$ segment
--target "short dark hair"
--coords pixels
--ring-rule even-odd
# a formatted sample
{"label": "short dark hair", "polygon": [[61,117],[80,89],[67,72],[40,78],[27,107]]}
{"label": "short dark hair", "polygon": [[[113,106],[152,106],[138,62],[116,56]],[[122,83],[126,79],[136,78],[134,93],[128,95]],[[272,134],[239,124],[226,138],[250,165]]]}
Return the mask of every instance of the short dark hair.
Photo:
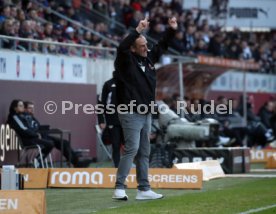
{"label": "short dark hair", "polygon": [[34,105],[34,103],[30,101],[24,101],[24,106],[25,110],[29,105]]}
{"label": "short dark hair", "polygon": [[220,100],[226,99],[226,97],[221,95],[217,97],[217,101],[222,101]]}

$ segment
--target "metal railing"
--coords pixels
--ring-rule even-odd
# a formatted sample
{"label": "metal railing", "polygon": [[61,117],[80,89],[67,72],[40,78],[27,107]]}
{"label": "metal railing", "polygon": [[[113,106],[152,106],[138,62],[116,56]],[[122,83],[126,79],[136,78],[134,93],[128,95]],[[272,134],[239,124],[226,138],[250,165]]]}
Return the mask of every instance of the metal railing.
{"label": "metal railing", "polygon": [[93,23],[98,23],[102,22],[107,23],[110,31],[117,34],[122,36],[124,34],[128,31],[125,25],[115,19],[105,15],[98,11],[92,8],[86,8],[84,3],[81,3],[81,7],[79,9],[80,13],[90,20],[91,21],[95,22]]}
{"label": "metal railing", "polygon": [[[131,26],[128,30],[124,24],[103,14],[96,10],[92,8],[90,9],[88,9],[90,13],[88,13],[86,12],[87,8],[86,9],[83,3],[82,4],[80,10],[82,14],[85,14],[87,18],[88,17],[95,22],[103,22],[108,23],[108,25],[110,29],[110,31],[117,33],[120,35],[122,35],[131,30],[136,30],[132,27]],[[157,43],[158,41],[148,35],[146,35],[146,37],[149,43],[149,45],[153,45]],[[170,47],[168,49],[168,53],[172,54],[173,55],[181,55],[178,51]]]}
{"label": "metal railing", "polygon": [[[58,17],[67,21],[93,34],[94,35],[95,35],[107,42],[116,47],[119,45],[118,42],[115,41],[92,29],[85,26],[81,23],[70,18],[44,5],[36,0],[31,0],[31,2],[47,10],[51,13]],[[91,13],[93,13],[97,16],[101,18],[103,20],[107,21],[107,22],[115,24],[117,29],[118,30],[122,32],[124,31],[126,32],[128,31],[125,26],[121,23],[117,21],[105,16],[94,10],[91,10]],[[169,46],[168,51],[169,53],[173,55],[180,55],[180,53],[174,49],[170,47]],[[147,35],[147,39],[151,45],[152,45],[158,42],[154,39],[148,36]],[[20,45],[19,48],[21,48]]]}
{"label": "metal railing", "polygon": [[85,30],[92,33],[92,34],[97,36],[105,41],[106,41],[115,46],[118,46],[118,43],[107,37],[99,33],[92,29],[85,26],[81,23],[74,20],[52,9],[35,0],[32,0],[33,3],[40,6],[41,7],[47,10],[51,13],[58,17],[63,19]]}
{"label": "metal railing", "polygon": [[36,52],[46,54],[57,54],[73,56],[97,58],[105,58],[114,59],[116,54],[116,48],[108,48],[92,46],[83,45],[70,43],[65,43],[49,41],[30,39],[0,35],[0,48],[4,48],[14,50],[33,52]]}

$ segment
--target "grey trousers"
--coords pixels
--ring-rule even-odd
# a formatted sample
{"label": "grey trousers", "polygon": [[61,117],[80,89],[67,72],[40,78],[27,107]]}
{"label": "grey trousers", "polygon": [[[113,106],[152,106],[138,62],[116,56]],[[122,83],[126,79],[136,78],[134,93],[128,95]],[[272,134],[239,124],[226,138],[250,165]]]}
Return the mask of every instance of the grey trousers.
{"label": "grey trousers", "polygon": [[126,114],[119,114],[119,118],[123,131],[125,143],[125,148],[118,167],[115,188],[118,189],[125,189],[125,181],[131,169],[134,157],[136,161],[136,177],[138,185],[138,189],[142,191],[146,191],[150,189],[150,185],[148,179],[149,158],[150,154],[150,144],[149,137],[151,125],[151,114],[143,115],[135,113],[131,114],[130,113]]}

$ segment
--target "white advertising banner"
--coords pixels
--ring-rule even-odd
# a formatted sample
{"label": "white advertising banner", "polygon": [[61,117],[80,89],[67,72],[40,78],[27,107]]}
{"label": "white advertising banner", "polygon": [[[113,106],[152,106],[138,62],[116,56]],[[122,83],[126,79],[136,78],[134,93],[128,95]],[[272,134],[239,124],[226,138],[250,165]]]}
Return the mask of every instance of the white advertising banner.
{"label": "white advertising banner", "polygon": [[97,85],[97,94],[100,94],[102,91],[102,89],[104,82],[112,78],[112,74],[114,70],[114,60],[108,59],[99,59],[91,60],[91,58],[88,62],[88,80],[87,78],[88,83]]}
{"label": "white advertising banner", "polygon": [[276,12],[276,0],[228,0],[217,1],[211,0],[183,0],[183,6],[185,10],[190,9],[199,9],[203,11],[202,18],[208,18],[210,24],[220,23],[228,27],[245,27],[250,28],[254,27],[261,28],[276,28]]}
{"label": "white advertising banner", "polygon": [[[246,73],[246,91],[255,93],[259,92],[264,93],[276,93],[276,75],[262,74],[250,73]],[[217,78],[213,83],[211,86],[211,90],[218,91],[243,92],[244,82],[244,76],[243,72],[232,71],[228,71],[230,72],[225,73]]]}
{"label": "white advertising banner", "polygon": [[0,80],[9,80],[32,81],[54,82],[67,83],[87,83],[87,59],[83,59],[78,57],[73,57],[58,55],[48,55],[36,53],[30,53],[20,52],[5,50],[0,50]]}

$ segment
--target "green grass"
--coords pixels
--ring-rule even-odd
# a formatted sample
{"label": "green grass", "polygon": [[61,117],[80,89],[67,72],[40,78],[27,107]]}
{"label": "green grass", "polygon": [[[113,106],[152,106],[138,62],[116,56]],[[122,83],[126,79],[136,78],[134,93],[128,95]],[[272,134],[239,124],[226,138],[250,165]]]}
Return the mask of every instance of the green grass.
{"label": "green grass", "polygon": [[[237,213],[248,210],[271,205],[276,203],[276,179],[242,178],[225,178],[204,182],[203,190],[169,190],[159,189],[158,192],[164,194],[165,198],[161,200],[151,201],[135,201],[136,190],[130,189],[126,191],[129,196],[129,201],[125,202],[118,202],[111,199],[113,189],[50,189],[46,190],[47,202],[47,214],[91,214],[95,212],[100,213],[120,213],[133,214],[140,213],[144,214],[153,213],[166,213],[170,214],[195,213]],[[276,213],[276,208],[260,212],[261,213]]]}

